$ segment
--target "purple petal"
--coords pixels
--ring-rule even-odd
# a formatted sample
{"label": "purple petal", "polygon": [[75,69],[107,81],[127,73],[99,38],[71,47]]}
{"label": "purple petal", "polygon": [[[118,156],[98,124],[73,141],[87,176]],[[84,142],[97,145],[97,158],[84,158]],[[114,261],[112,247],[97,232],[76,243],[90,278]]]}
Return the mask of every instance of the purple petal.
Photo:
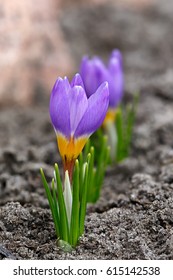
{"label": "purple petal", "polygon": [[89,61],[89,60],[87,56],[84,56],[81,61],[80,70],[80,74],[83,80],[84,76],[85,77],[87,69],[87,65]]}
{"label": "purple petal", "polygon": [[71,87],[78,86],[82,86],[80,87],[84,88],[84,85],[81,77],[80,74],[77,73],[73,78],[71,82]]}
{"label": "purple petal", "polygon": [[109,102],[109,94],[108,83],[104,81],[94,94],[89,97],[88,102],[88,107],[79,124],[76,130],[74,135],[75,137],[86,136],[90,136],[93,132],[97,130],[102,123],[105,117],[107,110]]}
{"label": "purple petal", "polygon": [[71,90],[68,95],[68,100],[70,111],[70,120],[71,134],[74,134],[75,131],[84,114],[87,109],[88,105],[88,100],[86,94],[84,90],[81,86],[74,86]]}
{"label": "purple petal", "polygon": [[94,92],[95,92],[97,88],[101,85],[101,83],[105,82],[107,78],[107,70],[105,66],[101,60],[102,59],[100,59],[96,57],[93,60],[93,65],[96,82],[97,87],[96,88]]}
{"label": "purple petal", "polygon": [[70,136],[70,113],[68,99],[68,93],[70,86],[67,78],[61,79],[63,78],[58,78],[52,90],[49,109],[50,111],[50,117],[53,125],[56,131],[61,133],[67,137],[68,139]]}
{"label": "purple petal", "polygon": [[110,107],[116,107],[122,99],[124,87],[124,80],[122,67],[121,62],[116,58],[114,57],[110,59],[109,66],[109,73],[110,73],[108,81],[109,85],[110,95],[109,100],[110,98],[110,104],[109,102]]}
{"label": "purple petal", "polygon": [[89,57],[83,57],[80,68],[80,73],[83,81],[87,96],[89,97],[94,92],[93,89],[93,83],[95,82],[94,79],[93,67],[92,62],[87,58]]}
{"label": "purple petal", "polygon": [[114,57],[112,57],[109,62],[108,69],[110,74],[112,75],[116,75],[120,73],[121,71],[122,73],[122,67],[121,63],[118,58]]}
{"label": "purple petal", "polygon": [[62,90],[65,91],[67,93],[70,89],[70,87],[71,89],[70,84],[67,77],[63,77],[65,78],[63,80],[60,76],[56,81],[53,87],[52,92],[54,92],[58,89],[56,88],[60,88],[60,90],[64,89]]}
{"label": "purple petal", "polygon": [[105,67],[101,60],[97,57],[94,57],[94,58],[90,60],[86,57],[85,56],[82,60],[81,64],[80,71],[84,84],[87,96],[89,97],[90,96],[94,93],[101,84],[103,82],[107,80],[106,77],[106,72],[107,72]]}
{"label": "purple petal", "polygon": [[110,59],[111,61],[111,58],[117,58],[118,60],[121,64],[122,66],[122,55],[120,51],[116,49],[114,50],[113,50],[111,54]]}

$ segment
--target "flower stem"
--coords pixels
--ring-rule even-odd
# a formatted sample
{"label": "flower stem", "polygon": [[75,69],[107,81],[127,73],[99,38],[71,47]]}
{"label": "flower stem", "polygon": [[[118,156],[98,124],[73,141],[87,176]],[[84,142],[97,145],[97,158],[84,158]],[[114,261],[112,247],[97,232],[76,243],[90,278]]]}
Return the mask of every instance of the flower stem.
{"label": "flower stem", "polygon": [[64,173],[67,171],[68,171],[70,182],[72,185],[72,180],[74,167],[75,163],[75,159],[73,159],[69,160],[65,158],[63,161],[63,165]]}

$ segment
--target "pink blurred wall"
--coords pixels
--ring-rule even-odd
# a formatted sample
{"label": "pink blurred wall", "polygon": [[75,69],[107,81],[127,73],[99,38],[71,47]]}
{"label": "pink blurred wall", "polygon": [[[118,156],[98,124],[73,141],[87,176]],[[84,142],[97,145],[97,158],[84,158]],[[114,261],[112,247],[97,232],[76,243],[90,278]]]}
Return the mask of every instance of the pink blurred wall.
{"label": "pink blurred wall", "polygon": [[[57,22],[62,9],[66,9],[66,6],[82,4],[87,1],[71,0],[66,1],[60,0],[0,0],[0,104],[12,105],[16,103],[21,104],[31,104],[34,94],[41,92],[42,96],[49,93],[57,76],[72,75],[74,68],[74,63],[73,58],[70,52],[70,46],[66,43],[61,29]],[[113,1],[109,2],[119,2],[125,4],[142,5],[146,5],[150,0],[125,0]],[[102,0],[89,0],[86,4],[100,4],[110,1]]]}

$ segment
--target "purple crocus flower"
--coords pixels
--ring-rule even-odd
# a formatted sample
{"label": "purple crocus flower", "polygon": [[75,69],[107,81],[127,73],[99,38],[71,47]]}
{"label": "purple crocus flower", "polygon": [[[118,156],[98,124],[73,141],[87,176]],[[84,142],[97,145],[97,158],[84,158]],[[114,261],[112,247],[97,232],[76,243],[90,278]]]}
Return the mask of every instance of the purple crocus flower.
{"label": "purple crocus flower", "polygon": [[108,64],[108,66],[105,66],[105,65],[99,57],[94,57],[90,60],[87,56],[83,57],[81,64],[80,71],[81,76],[83,80],[86,92],[88,96],[91,96],[102,82],[107,81],[109,86],[109,109],[106,118],[108,120],[114,120],[115,116],[115,110],[121,101],[123,94],[124,80],[123,76],[122,61],[122,56],[119,50],[114,50],[111,54]]}
{"label": "purple crocus flower", "polygon": [[56,81],[54,86],[52,90],[50,101],[50,114],[51,120],[57,136],[57,140],[60,153],[63,160],[64,170],[68,170],[70,178],[71,178],[74,163],[80,152],[81,152],[89,137],[93,132],[95,132],[102,123],[105,117],[108,108],[109,102],[109,96],[108,83],[106,82],[102,83],[94,93],[88,98],[84,89],[83,82],[80,75],[76,74],[70,84],[67,76],[63,79],[59,77]]}

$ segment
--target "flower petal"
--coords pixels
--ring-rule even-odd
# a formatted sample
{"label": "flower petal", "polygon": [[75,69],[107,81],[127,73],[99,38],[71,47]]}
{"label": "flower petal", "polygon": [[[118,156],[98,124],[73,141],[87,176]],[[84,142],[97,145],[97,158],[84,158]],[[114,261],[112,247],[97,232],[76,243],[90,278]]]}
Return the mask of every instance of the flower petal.
{"label": "flower petal", "polygon": [[82,60],[81,64],[80,71],[84,84],[87,96],[89,97],[90,96],[94,93],[95,93],[97,89],[101,84],[102,82],[106,81],[106,69],[104,65],[101,60],[97,57],[95,57],[91,60],[90,60],[86,57],[85,56]]}
{"label": "flower petal", "polygon": [[65,137],[69,138],[70,136],[70,113],[68,99],[68,92],[70,88],[70,85],[67,78],[61,79],[63,78],[58,78],[52,90],[49,109],[50,111],[50,117],[55,130],[58,132],[62,133]]}
{"label": "flower petal", "polygon": [[84,114],[87,109],[88,105],[88,100],[86,94],[84,90],[81,86],[74,86],[70,91],[68,95],[68,100],[70,111],[70,121],[71,135],[73,135],[76,129]]}
{"label": "flower petal", "polygon": [[119,62],[121,65],[122,67],[122,61],[123,63],[122,59],[123,61],[121,52],[117,49],[116,49],[114,50],[113,50],[111,54],[110,59],[111,61],[111,58],[116,58],[120,61]]}
{"label": "flower petal", "polygon": [[94,57],[93,61],[94,67],[92,68],[94,68],[96,83],[95,87],[96,85],[96,87],[93,93],[94,93],[101,84],[102,83],[106,81],[107,79],[107,70],[105,66],[101,60],[102,59],[97,58],[99,57]]}
{"label": "flower petal", "polygon": [[108,79],[110,94],[110,98],[109,96],[110,101],[109,106],[112,107],[112,108],[117,106],[121,100],[123,95],[124,85],[124,80],[122,67],[121,63],[119,59],[115,57],[113,57],[110,59],[109,66],[109,75]]}
{"label": "flower petal", "polygon": [[85,76],[86,76],[87,72],[87,66],[89,61],[88,56],[83,56],[82,61],[81,59],[80,70],[80,74],[82,78],[83,81]]}
{"label": "flower petal", "polygon": [[105,117],[107,110],[109,102],[109,95],[108,82],[103,82],[96,92],[92,95],[90,97],[88,100],[88,107],[79,124],[75,132],[74,137],[78,138],[79,137],[84,136],[88,136],[88,137],[96,130],[97,130],[102,123]]}
{"label": "flower petal", "polygon": [[84,83],[84,88],[85,86],[86,93],[88,97],[93,93],[93,84],[92,82],[94,81],[93,76],[94,78],[93,73],[93,67],[91,61],[87,58],[89,57],[83,57],[81,64],[80,69],[81,76]]}
{"label": "flower petal", "polygon": [[77,73],[73,78],[71,82],[71,87],[78,86],[82,86],[80,87],[84,88],[84,85],[81,77],[79,73]]}

